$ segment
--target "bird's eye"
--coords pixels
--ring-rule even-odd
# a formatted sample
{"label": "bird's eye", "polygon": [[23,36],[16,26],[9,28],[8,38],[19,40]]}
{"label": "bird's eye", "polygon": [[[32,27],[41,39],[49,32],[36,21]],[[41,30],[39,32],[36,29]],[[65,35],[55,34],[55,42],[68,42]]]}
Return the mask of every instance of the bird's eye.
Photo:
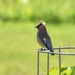
{"label": "bird's eye", "polygon": [[36,28],[38,28],[42,25],[40,24],[35,27]]}
{"label": "bird's eye", "polygon": [[39,24],[38,27],[39,27],[43,24]]}

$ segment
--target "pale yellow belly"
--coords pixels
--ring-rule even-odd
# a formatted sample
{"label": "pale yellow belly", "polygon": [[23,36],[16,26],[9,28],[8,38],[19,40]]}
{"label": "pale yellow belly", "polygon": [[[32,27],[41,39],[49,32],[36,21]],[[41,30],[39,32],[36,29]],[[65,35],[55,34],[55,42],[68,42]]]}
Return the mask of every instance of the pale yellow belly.
{"label": "pale yellow belly", "polygon": [[38,44],[42,47],[46,47],[44,45],[38,37],[37,36],[37,40]]}

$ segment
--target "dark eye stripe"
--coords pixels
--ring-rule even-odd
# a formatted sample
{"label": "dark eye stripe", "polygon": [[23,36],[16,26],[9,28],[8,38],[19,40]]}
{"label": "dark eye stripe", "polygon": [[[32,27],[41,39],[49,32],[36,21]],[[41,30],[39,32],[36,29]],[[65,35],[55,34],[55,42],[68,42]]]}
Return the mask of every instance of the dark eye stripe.
{"label": "dark eye stripe", "polygon": [[39,27],[43,24],[40,24],[36,27]]}
{"label": "dark eye stripe", "polygon": [[39,24],[41,25],[38,25],[39,28],[42,24]]}

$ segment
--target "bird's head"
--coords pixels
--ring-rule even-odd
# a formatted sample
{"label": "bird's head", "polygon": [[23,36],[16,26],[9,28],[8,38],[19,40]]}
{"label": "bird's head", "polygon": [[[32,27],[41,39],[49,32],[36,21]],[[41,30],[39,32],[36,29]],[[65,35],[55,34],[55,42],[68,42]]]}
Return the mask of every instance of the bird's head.
{"label": "bird's head", "polygon": [[40,29],[45,29],[45,23],[46,25],[45,21],[41,20],[37,26],[35,26],[35,28],[39,29],[42,30]]}

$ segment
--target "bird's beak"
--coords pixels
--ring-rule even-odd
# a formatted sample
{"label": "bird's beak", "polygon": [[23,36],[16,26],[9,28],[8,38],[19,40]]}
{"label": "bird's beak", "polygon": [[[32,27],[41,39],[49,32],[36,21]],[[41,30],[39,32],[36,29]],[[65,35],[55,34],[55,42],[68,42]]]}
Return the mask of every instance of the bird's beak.
{"label": "bird's beak", "polygon": [[36,28],[37,28],[37,26],[33,27]]}

